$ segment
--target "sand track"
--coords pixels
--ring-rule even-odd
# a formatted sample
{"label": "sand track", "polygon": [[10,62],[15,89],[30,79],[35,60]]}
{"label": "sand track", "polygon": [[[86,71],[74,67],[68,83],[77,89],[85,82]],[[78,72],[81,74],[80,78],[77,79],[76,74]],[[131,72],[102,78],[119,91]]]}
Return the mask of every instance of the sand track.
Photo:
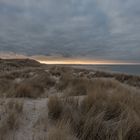
{"label": "sand track", "polygon": [[[48,109],[47,108],[47,103],[48,99],[47,98],[39,99],[28,99],[24,98],[26,99],[1,99],[1,102],[4,102],[10,100],[16,101],[21,102],[19,101],[23,102],[23,112],[20,116],[20,124],[18,129],[14,131],[14,130],[9,134],[7,134],[8,140],[36,140],[40,139],[42,140],[46,138],[41,137],[47,135],[47,130],[44,130],[44,128],[42,126],[38,126],[39,124],[37,124],[39,119],[41,119],[41,116],[46,117],[47,120]],[[44,123],[43,125],[45,125]],[[38,127],[36,127],[37,125]]]}

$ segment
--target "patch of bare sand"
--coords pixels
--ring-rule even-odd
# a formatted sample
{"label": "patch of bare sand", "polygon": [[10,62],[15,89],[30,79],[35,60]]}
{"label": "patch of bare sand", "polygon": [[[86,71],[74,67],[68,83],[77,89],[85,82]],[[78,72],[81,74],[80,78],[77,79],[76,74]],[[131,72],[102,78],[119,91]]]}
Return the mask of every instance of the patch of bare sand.
{"label": "patch of bare sand", "polygon": [[[1,106],[6,102],[9,100],[12,100],[20,102],[20,101],[23,102],[23,111],[21,115],[19,128],[14,132],[12,131],[6,139],[9,140],[33,140],[44,139],[47,134],[47,124],[43,124],[39,123],[39,121],[41,118],[42,115],[47,121],[47,116],[48,112],[47,103],[48,99],[47,98],[39,99],[28,99],[24,98],[26,99],[0,99],[2,104]],[[38,126],[40,125],[45,125],[43,126]]]}

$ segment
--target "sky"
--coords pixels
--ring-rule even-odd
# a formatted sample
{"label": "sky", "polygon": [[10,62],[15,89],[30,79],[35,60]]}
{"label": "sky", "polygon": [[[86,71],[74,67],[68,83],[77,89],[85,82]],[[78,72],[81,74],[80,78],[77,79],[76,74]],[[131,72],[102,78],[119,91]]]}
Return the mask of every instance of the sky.
{"label": "sky", "polygon": [[6,56],[13,54],[13,55],[26,56],[32,56],[36,58],[50,59],[57,60],[58,58],[65,59],[78,59],[82,60],[84,59],[88,60],[105,61],[114,61],[136,63],[140,63],[140,0],[0,0],[0,54],[6,54]]}

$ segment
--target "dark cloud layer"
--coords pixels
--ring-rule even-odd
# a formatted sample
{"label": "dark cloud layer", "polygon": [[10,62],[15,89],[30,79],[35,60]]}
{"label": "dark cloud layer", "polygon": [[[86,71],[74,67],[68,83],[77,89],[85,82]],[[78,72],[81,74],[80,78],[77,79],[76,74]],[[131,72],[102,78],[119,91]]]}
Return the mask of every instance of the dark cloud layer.
{"label": "dark cloud layer", "polygon": [[49,56],[54,55],[60,55],[66,57],[81,57],[97,59],[118,60],[131,61],[136,62],[140,62],[140,0],[116,0],[118,1],[110,0],[45,0],[0,0],[0,51],[7,51],[14,52],[22,54],[31,55],[45,55]]}

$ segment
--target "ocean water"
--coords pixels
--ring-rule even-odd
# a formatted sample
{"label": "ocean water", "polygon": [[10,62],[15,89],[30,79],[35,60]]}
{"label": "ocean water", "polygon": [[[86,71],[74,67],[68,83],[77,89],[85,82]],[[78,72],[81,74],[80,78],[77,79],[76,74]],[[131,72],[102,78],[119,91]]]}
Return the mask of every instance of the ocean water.
{"label": "ocean water", "polygon": [[75,67],[81,68],[90,69],[104,71],[118,73],[123,73],[135,75],[139,75],[140,77],[140,65],[78,65]]}

